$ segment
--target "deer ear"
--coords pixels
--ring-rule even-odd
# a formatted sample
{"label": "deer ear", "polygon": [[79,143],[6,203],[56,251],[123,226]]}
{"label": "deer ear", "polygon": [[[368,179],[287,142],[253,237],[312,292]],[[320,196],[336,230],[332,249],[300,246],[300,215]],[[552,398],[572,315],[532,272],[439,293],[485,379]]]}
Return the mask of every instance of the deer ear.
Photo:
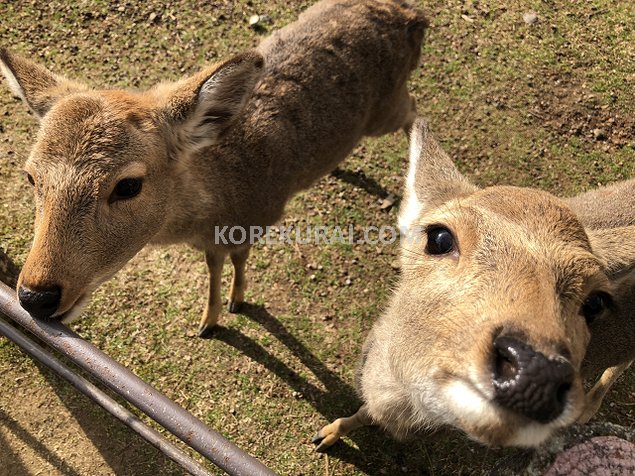
{"label": "deer ear", "polygon": [[220,136],[241,112],[250,96],[261,73],[264,61],[261,55],[255,52],[246,52],[218,65],[207,69],[177,84],[171,92],[168,101],[168,114],[176,135],[177,147],[182,150],[195,151],[215,144]]}
{"label": "deer ear", "polygon": [[399,225],[402,230],[409,229],[425,211],[441,205],[449,200],[470,194],[476,191],[477,187],[471,184],[458,170],[450,158],[443,150],[429,132],[425,119],[417,118],[412,127],[410,137],[409,168],[406,183],[403,203],[399,215]]}
{"label": "deer ear", "polygon": [[612,284],[613,304],[609,313],[591,324],[591,340],[587,349],[582,369],[584,376],[590,376],[595,373],[631,360],[635,357],[635,226],[622,227],[593,230],[587,230],[594,254],[603,261]]}
{"label": "deer ear", "polygon": [[635,269],[635,226],[625,226],[625,227],[591,230],[587,230],[593,252],[597,256],[603,261],[606,267],[609,277],[616,278],[628,274]]}
{"label": "deer ear", "polygon": [[6,79],[11,90],[14,94],[22,99],[40,120],[58,99],[75,92],[87,90],[85,86],[54,74],[44,67],[2,48],[0,52],[0,70]]}

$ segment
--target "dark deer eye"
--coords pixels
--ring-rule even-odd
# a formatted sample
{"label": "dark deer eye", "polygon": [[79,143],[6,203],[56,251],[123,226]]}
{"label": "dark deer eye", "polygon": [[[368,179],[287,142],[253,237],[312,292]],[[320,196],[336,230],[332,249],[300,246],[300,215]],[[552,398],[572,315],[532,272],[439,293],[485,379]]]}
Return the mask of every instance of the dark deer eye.
{"label": "dark deer eye", "polygon": [[111,195],[109,200],[111,203],[119,200],[123,200],[130,199],[136,196],[140,193],[142,186],[142,178],[127,178],[118,182],[114,190]]}
{"label": "dark deer eye", "polygon": [[587,324],[591,324],[611,303],[611,298],[606,292],[593,292],[584,301],[581,308],[581,313],[585,318]]}
{"label": "dark deer eye", "polygon": [[26,176],[29,183],[33,186],[35,185],[35,183],[34,179],[32,175],[28,173],[26,173]]}
{"label": "dark deer eye", "polygon": [[443,255],[449,253],[455,249],[455,239],[451,232],[447,228],[440,226],[434,226],[426,229],[427,238],[426,252],[431,255]]}

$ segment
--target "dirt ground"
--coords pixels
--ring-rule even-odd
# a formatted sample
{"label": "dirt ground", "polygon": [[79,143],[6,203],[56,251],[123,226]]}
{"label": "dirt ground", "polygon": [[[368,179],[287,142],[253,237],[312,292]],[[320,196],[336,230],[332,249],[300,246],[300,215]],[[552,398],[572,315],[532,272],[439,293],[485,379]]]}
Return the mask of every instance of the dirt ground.
{"label": "dirt ground", "polygon": [[[282,475],[403,475],[487,474],[514,450],[488,450],[449,430],[398,443],[375,428],[362,429],[333,448],[328,456],[315,454],[310,440],[315,430],[331,419],[354,412],[359,404],[353,389],[355,364],[366,333],[384,306],[398,272],[393,267],[397,250],[390,246],[257,246],[249,262],[249,305],[241,315],[222,314],[222,327],[213,340],[194,337],[207,283],[202,254],[184,246],[146,249],[100,290],[73,329]],[[432,22],[420,66],[409,85],[435,136],[476,184],[532,185],[564,196],[635,175],[635,3],[622,1],[433,1],[418,2]],[[35,2],[18,0],[0,3],[0,35],[2,45],[31,56],[55,71],[97,85],[142,88],[195,71],[201,66],[255,45],[268,32],[293,20],[312,1],[125,1]],[[183,472],[141,439],[46,370],[33,363],[5,339],[0,339],[0,475],[169,475]],[[395,224],[397,207],[383,211],[379,205],[390,193],[400,197],[408,146],[401,134],[363,142],[340,168],[291,202],[283,223],[301,225]],[[38,128],[35,120],[3,84],[0,88],[0,246],[22,264],[32,239],[32,192],[21,170]],[[627,426],[635,425],[635,374],[631,371],[619,381],[597,418]],[[267,13],[273,21],[260,33],[248,27],[250,15]],[[538,20],[530,24],[522,18],[529,11],[535,12]]]}

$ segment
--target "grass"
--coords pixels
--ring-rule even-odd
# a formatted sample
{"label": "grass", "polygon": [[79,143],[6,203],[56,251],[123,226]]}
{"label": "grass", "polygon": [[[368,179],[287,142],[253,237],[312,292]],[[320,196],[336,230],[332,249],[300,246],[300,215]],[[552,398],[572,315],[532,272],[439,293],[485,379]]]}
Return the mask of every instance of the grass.
{"label": "grass", "polygon": [[[257,246],[249,262],[249,316],[223,314],[223,327],[216,340],[199,340],[194,335],[206,287],[206,273],[201,253],[182,246],[145,250],[96,294],[83,319],[73,326],[79,333],[281,474],[325,474],[326,459],[314,453],[309,438],[326,421],[353,412],[359,403],[353,389],[355,365],[365,334],[386,303],[397,273],[390,267],[397,254],[393,246]],[[423,66],[414,73],[410,87],[434,133],[468,176],[481,185],[499,183],[536,186],[564,196],[635,174],[635,99],[632,86],[635,76],[635,4],[620,1],[444,2],[420,2],[432,23],[423,52]],[[54,70],[99,86],[144,87],[194,71],[200,66],[257,44],[262,36],[247,27],[250,14],[265,13],[274,19],[273,29],[291,21],[311,2],[253,1],[171,2],[54,2],[41,6],[21,1],[0,3],[0,34],[3,44],[41,61]],[[0,408],[15,412],[45,447],[72,467],[94,474],[179,474],[178,470],[82,399],[47,372],[42,371],[5,340],[0,340],[0,386]],[[390,136],[360,144],[338,174],[329,176],[290,202],[283,223],[307,225],[394,224],[397,210],[381,211],[378,204],[389,192],[400,196],[408,146],[402,136]],[[483,449],[452,430],[406,443],[393,442],[377,429],[363,429],[333,449],[328,459],[330,474],[479,474],[487,471],[508,452]],[[0,89],[0,246],[23,263],[31,241],[32,195],[21,170],[38,126],[35,121],[4,87]],[[620,381],[599,417],[625,425],[633,425],[634,379],[632,372]],[[20,409],[30,401],[46,401],[46,418],[57,431],[37,433],[39,416]],[[54,450],[65,427],[78,428],[87,436]],[[521,17],[531,7],[538,15],[538,22],[528,26]],[[91,461],[88,448],[91,441],[99,450]],[[595,130],[602,129],[607,139],[597,140]],[[27,450],[16,458],[28,465]],[[223,282],[227,289],[229,268]]]}

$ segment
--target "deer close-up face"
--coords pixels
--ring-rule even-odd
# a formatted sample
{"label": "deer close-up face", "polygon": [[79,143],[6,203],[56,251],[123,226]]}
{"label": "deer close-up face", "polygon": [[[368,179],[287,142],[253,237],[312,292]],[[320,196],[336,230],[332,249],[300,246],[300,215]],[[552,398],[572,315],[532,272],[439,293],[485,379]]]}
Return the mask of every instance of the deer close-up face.
{"label": "deer close-up face", "polygon": [[589,324],[603,316],[612,307],[612,288],[603,259],[593,249],[602,244],[601,237],[594,236],[594,245],[574,213],[561,199],[534,189],[499,186],[479,189],[465,181],[419,120],[412,135],[410,172],[399,224],[407,233],[402,245],[401,278],[386,313],[376,323],[365,345],[359,383],[369,421],[378,422],[398,438],[418,430],[446,424],[458,427],[474,439],[488,445],[536,446],[558,429],[577,421],[585,405],[580,369],[590,340]]}
{"label": "deer close-up face", "polygon": [[161,225],[171,186],[162,173],[168,163],[153,125],[135,122],[133,101],[122,98],[109,98],[107,93],[72,95],[57,102],[43,119],[40,133],[24,169],[35,190],[36,215],[33,246],[20,277],[18,289],[21,302],[34,316],[70,318],[95,288],[114,273],[148,242]]}
{"label": "deer close-up face", "polygon": [[[599,316],[610,302],[611,288],[600,261],[593,255],[585,231],[568,209],[543,192],[496,186],[449,202],[417,220],[412,231],[420,234],[402,250],[402,280],[383,323],[374,331],[378,335],[391,334],[384,351],[390,356],[388,365],[402,389],[415,418],[427,419],[430,409],[435,414],[434,418],[459,427],[479,441],[496,445],[532,445],[541,441],[555,428],[572,423],[578,417],[584,402],[580,368],[590,336],[587,324]],[[368,376],[373,383],[376,376]]]}
{"label": "deer close-up face", "polygon": [[[171,151],[195,153],[197,148],[213,144],[219,133],[242,107],[255,82],[263,59],[255,53],[247,53],[177,83],[161,85],[145,93],[110,90],[93,90],[54,74],[43,67],[3,51],[0,64],[15,94],[21,96],[40,121],[40,130],[24,168],[28,180],[34,187],[36,208],[33,245],[19,277],[18,294],[21,305],[34,316],[44,318],[52,317],[67,322],[78,316],[93,291],[122,267],[150,241],[161,241],[162,234],[179,235],[172,230],[163,230],[172,215],[183,211],[168,206],[176,194],[199,193],[195,187],[180,187],[181,179],[191,173],[171,155]],[[203,129],[206,133],[205,140],[193,140]]]}

